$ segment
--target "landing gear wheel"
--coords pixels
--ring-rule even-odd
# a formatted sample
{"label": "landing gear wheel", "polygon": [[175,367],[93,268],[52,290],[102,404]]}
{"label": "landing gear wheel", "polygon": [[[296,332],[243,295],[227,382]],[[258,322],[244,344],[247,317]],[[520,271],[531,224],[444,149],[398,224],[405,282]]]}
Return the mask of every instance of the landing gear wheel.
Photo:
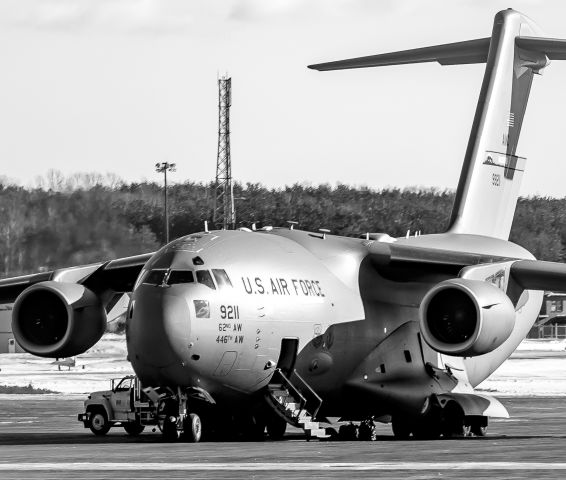
{"label": "landing gear wheel", "polygon": [[285,433],[287,425],[286,421],[279,417],[272,417],[267,422],[267,432],[271,440],[281,440]]}
{"label": "landing gear wheel", "polygon": [[173,442],[179,439],[179,433],[177,429],[177,422],[175,417],[171,416],[167,416],[163,421],[163,425],[162,430],[163,439],[167,442]]}
{"label": "landing gear wheel", "polygon": [[475,418],[470,420],[470,428],[471,434],[478,437],[482,437],[486,436],[487,432],[487,418],[483,417]]}
{"label": "landing gear wheel", "polygon": [[340,440],[347,441],[358,440],[359,434],[359,427],[351,422],[348,424],[340,426],[338,434]]}
{"label": "landing gear wheel", "polygon": [[412,432],[410,424],[404,419],[397,417],[399,416],[394,416],[392,420],[392,430],[395,438],[399,440],[408,440]]}
{"label": "landing gear wheel", "polygon": [[103,410],[99,410],[92,413],[90,419],[90,428],[93,433],[98,436],[102,436],[106,434],[109,430],[111,426],[108,420],[107,414]]}
{"label": "landing gear wheel", "polygon": [[201,419],[199,415],[195,413],[192,413],[185,417],[183,424],[183,434],[182,436],[184,440],[190,443],[196,443],[200,442],[202,435],[202,424]]}
{"label": "landing gear wheel", "polygon": [[375,424],[371,418],[365,420],[360,423],[359,430],[359,440],[364,441],[376,441],[377,435]]}
{"label": "landing gear wheel", "polygon": [[415,439],[422,440],[435,440],[439,438],[441,434],[440,424],[440,419],[432,417],[427,417],[419,419],[415,423],[413,429],[413,435]]}
{"label": "landing gear wheel", "polygon": [[245,441],[264,441],[265,437],[266,423],[265,415],[261,412],[257,412],[252,414],[247,414],[239,419],[239,431],[242,434]]}
{"label": "landing gear wheel", "polygon": [[135,422],[131,422],[127,423],[124,423],[123,426],[128,435],[133,436],[137,436],[143,432],[145,428],[145,426]]}
{"label": "landing gear wheel", "polygon": [[464,413],[460,407],[454,402],[449,402],[443,410],[442,421],[442,433],[444,438],[463,437],[467,436],[470,428],[466,429]]}

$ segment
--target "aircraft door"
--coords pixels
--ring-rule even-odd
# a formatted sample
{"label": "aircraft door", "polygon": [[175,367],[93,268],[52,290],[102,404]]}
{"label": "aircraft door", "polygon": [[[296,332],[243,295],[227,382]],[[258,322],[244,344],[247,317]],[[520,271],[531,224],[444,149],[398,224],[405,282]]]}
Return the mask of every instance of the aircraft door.
{"label": "aircraft door", "polygon": [[281,341],[281,348],[279,358],[277,364],[277,368],[281,370],[286,376],[290,376],[294,369],[295,364],[298,351],[298,345],[299,341],[298,338],[283,338]]}
{"label": "aircraft door", "polygon": [[226,376],[231,370],[237,358],[237,352],[233,351],[228,351],[224,353],[220,362],[214,373],[214,376]]}

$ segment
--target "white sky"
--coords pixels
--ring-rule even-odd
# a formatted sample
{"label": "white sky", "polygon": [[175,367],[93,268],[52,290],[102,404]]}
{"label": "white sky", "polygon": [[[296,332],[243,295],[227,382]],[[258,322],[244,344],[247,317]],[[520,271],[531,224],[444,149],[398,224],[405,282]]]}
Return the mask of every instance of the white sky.
{"label": "white sky", "polygon": [[[305,68],[311,63],[490,36],[494,13],[510,6],[532,17],[550,36],[566,38],[566,3],[562,0],[518,0],[514,2],[489,0],[0,0],[0,174],[26,185],[52,167],[67,173],[79,171],[113,172],[127,180],[161,180],[153,165],[164,160],[178,163],[173,180],[209,181],[215,174],[217,131],[217,73],[229,72],[233,79],[232,138],[233,177],[276,187],[297,182],[336,182],[380,188],[387,186],[456,187],[483,73],[483,65],[444,67],[431,64],[320,73]],[[565,197],[566,183],[562,143],[566,129],[560,115],[566,108],[566,62],[554,62],[534,83],[518,153],[528,158],[522,193]]]}

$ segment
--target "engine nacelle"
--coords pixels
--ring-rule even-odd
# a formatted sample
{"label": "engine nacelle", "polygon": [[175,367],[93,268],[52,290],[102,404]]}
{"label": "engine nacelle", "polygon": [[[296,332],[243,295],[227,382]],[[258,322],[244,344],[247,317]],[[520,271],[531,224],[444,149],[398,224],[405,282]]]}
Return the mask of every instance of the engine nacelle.
{"label": "engine nacelle", "polygon": [[425,296],[420,306],[420,329],[424,339],[432,348],[440,353],[457,356],[476,356],[491,352],[508,339],[515,325],[515,309],[509,297],[502,291],[492,284],[481,281],[458,278],[444,281],[434,286]]}
{"label": "engine nacelle", "polygon": [[106,325],[106,311],[97,295],[80,284],[46,281],[31,286],[22,292],[17,298],[12,311],[12,328],[16,341],[28,352],[38,356],[49,357],[69,357],[82,353],[87,350],[99,340],[104,332]]}

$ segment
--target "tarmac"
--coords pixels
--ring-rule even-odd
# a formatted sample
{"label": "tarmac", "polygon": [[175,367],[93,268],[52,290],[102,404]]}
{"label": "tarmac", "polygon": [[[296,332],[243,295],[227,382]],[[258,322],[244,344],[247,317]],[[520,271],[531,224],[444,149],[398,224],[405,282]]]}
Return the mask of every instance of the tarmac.
{"label": "tarmac", "polygon": [[96,437],[76,419],[83,406],[84,395],[0,395],[0,479],[125,478],[147,479],[164,478],[223,478],[228,479],[251,478],[401,478],[405,479],[444,478],[566,478],[566,427],[566,397],[516,397],[500,398],[511,414],[511,419],[492,420],[487,437],[426,441],[396,441],[388,425],[378,425],[379,436],[376,442],[307,441],[299,430],[291,429],[283,441],[209,443],[205,442],[197,444],[163,442],[159,433],[144,433],[136,438],[130,437],[119,427],[113,428],[106,437]]}

